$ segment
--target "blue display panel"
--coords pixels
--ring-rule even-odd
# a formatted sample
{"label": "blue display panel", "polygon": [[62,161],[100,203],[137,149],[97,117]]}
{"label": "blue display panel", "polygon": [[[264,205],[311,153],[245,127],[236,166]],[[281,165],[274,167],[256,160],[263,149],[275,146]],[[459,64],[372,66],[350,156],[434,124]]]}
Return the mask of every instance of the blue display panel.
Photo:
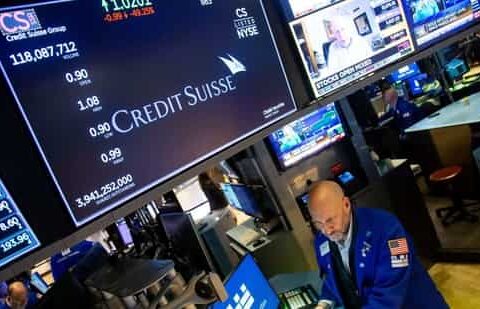
{"label": "blue display panel", "polygon": [[298,50],[309,78],[313,90],[316,97],[322,97],[390,64],[409,54],[414,52],[414,44],[409,29],[402,2],[398,0],[340,0],[326,1],[282,0],[281,2]]}
{"label": "blue display panel", "polygon": [[268,138],[269,143],[278,160],[281,168],[287,168],[314,154],[318,153],[334,143],[344,138],[346,134],[338,113],[333,102],[327,105],[287,125],[281,129],[271,134]]}
{"label": "blue display panel", "polygon": [[114,208],[269,125],[294,112],[296,107],[260,0],[200,1],[107,0],[101,1],[76,0],[47,2],[29,6],[0,9],[0,67],[61,197],[76,225],[81,225]]}
{"label": "blue display panel", "polygon": [[259,205],[256,200],[253,192],[248,186],[244,185],[237,184],[223,183],[221,186],[223,192],[228,201],[229,204],[251,216],[262,219],[266,218],[265,217]]}
{"label": "blue display panel", "polygon": [[402,81],[421,73],[419,68],[417,64],[415,62],[413,63],[405,66],[395,71],[390,75],[390,79],[394,82],[397,82]]}
{"label": "blue display panel", "polygon": [[406,14],[408,18],[412,34],[415,39],[416,43],[419,47],[425,47],[431,44],[446,38],[477,21],[480,16],[480,9],[478,0],[402,0],[406,9]]}
{"label": "blue display panel", "polygon": [[27,223],[1,179],[0,180],[0,267],[1,267],[40,246],[40,243],[32,230]]}
{"label": "blue display panel", "polygon": [[278,308],[280,302],[278,297],[257,265],[251,255],[246,255],[225,283],[225,287],[229,297],[224,303],[220,302],[217,302],[210,306],[210,309],[227,309],[242,308],[246,309],[261,308],[269,309]]}

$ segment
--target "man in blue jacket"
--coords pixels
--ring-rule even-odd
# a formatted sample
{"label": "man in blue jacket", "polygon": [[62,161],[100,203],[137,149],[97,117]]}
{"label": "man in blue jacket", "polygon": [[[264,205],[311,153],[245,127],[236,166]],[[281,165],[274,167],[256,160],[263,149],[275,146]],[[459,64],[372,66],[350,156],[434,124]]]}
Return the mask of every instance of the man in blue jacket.
{"label": "man in blue jacket", "polygon": [[323,181],[314,185],[310,192],[309,207],[313,225],[317,231],[315,237],[315,249],[320,271],[325,279],[322,289],[321,300],[319,304],[321,308],[333,308],[340,305],[346,308],[381,309],[403,308],[407,309],[424,308],[449,308],[429,276],[415,255],[413,243],[396,217],[386,212],[377,209],[361,208],[353,208],[350,202],[339,185],[330,181]]}

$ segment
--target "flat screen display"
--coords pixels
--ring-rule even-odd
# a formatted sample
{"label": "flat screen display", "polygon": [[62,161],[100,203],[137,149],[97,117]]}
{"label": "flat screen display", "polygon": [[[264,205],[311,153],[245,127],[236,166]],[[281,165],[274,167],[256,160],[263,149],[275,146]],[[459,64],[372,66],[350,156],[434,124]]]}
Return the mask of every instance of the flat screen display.
{"label": "flat screen display", "polygon": [[322,97],[387,65],[392,63],[414,51],[414,45],[409,29],[402,2],[396,0],[384,1],[351,0],[339,1],[305,1],[301,4],[302,0],[283,0],[282,4],[299,53],[316,97]]}
{"label": "flat screen display", "polygon": [[208,308],[213,309],[251,308],[263,308],[268,309],[279,308],[280,302],[277,295],[270,285],[267,279],[258,266],[251,255],[246,255],[225,283],[225,288],[228,294],[228,299],[224,302],[217,301]]}
{"label": "flat screen display", "polygon": [[268,137],[268,141],[274,153],[277,158],[281,168],[287,168],[299,162],[304,159],[321,151],[336,142],[343,139],[346,135],[346,133],[334,103],[331,103],[287,125],[281,129],[273,133]]}
{"label": "flat screen display", "polygon": [[397,82],[405,80],[414,76],[421,73],[421,72],[417,64],[415,62],[413,63],[405,66],[393,72],[390,76],[391,81],[393,82]]}
{"label": "flat screen display", "polygon": [[249,215],[257,218],[264,219],[265,217],[257,201],[256,200],[252,189],[245,185],[225,183],[222,183],[221,187],[227,200],[229,204],[241,211]]}
{"label": "flat screen display", "polygon": [[402,0],[404,4],[412,33],[416,43],[420,47],[425,47],[440,40],[445,38],[470,25],[480,16],[480,8],[478,0]]}
{"label": "flat screen display", "polygon": [[98,1],[75,0],[71,1],[53,1],[17,7],[0,7],[0,65],[1,73],[27,126],[60,196],[76,226],[86,223],[293,112],[296,108],[266,17],[262,2],[258,0],[212,1],[118,1],[112,0]]}
{"label": "flat screen display", "polygon": [[30,252],[41,245],[38,240],[37,237],[23,216],[9,192],[0,178],[0,267]]}

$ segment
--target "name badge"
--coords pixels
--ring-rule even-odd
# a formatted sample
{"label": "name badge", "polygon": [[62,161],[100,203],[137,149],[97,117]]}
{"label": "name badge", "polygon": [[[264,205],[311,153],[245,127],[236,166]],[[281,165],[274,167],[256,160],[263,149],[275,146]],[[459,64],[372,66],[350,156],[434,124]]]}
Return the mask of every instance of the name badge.
{"label": "name badge", "polygon": [[330,252],[329,244],[328,241],[325,241],[324,243],[320,245],[320,252],[321,256],[324,256]]}

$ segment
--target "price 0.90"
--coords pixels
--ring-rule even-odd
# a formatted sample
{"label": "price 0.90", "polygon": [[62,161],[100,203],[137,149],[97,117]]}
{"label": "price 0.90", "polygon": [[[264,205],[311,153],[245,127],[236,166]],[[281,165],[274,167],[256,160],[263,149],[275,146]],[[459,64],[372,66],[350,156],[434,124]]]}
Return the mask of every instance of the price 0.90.
{"label": "price 0.90", "polygon": [[97,137],[105,135],[110,132],[111,132],[111,127],[109,123],[107,122],[96,125],[95,127],[92,127],[88,129],[90,136],[94,138]]}
{"label": "price 0.90", "polygon": [[65,74],[65,78],[68,83],[72,83],[88,79],[89,75],[88,76],[88,71],[85,69],[78,69],[80,70],[76,70],[73,72],[69,72]]}
{"label": "price 0.90", "polygon": [[2,248],[3,253],[5,253],[25,243],[31,244],[31,239],[29,234],[27,233],[21,233],[21,234],[14,237],[2,243],[0,243],[0,247]]}

